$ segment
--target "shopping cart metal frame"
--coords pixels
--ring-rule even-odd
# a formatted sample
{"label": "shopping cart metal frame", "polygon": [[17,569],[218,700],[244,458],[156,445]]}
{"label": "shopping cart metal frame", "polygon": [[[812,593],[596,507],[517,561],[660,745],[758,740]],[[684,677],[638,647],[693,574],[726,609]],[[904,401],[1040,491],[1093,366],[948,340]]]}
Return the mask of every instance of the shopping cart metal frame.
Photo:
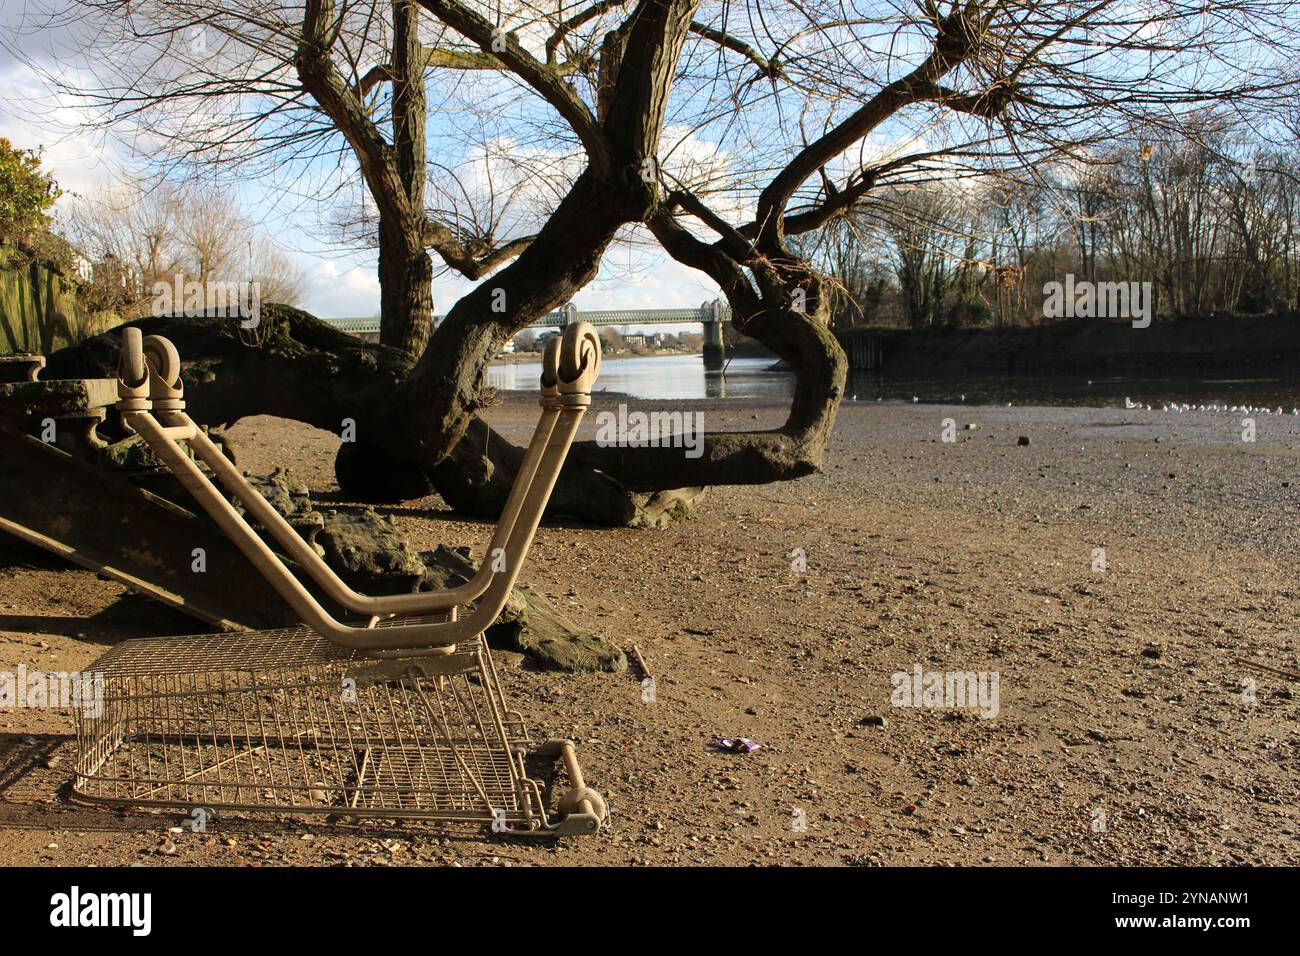
{"label": "shopping cart metal frame", "polygon": [[[609,817],[603,797],[586,784],[572,741],[552,739],[533,749],[521,715],[508,707],[484,633],[505,607],[584,412],[600,365],[600,340],[588,323],[574,323],[549,343],[543,357],[542,412],[482,564],[468,582],[446,590],[387,596],[366,596],[345,584],[185,413],[180,358],[170,341],[126,328],[120,369],[118,412],[305,623],[302,628],[130,640],[116,646],[89,668],[101,693],[96,706],[78,711],[78,755],[73,798],[94,803],[149,807],[484,822],[500,833],[548,834],[595,833]],[[340,620],[321,604],[214,484],[214,477],[327,597],[361,620]],[[570,786],[552,812],[546,809],[543,785],[528,772],[529,757],[561,761]]]}

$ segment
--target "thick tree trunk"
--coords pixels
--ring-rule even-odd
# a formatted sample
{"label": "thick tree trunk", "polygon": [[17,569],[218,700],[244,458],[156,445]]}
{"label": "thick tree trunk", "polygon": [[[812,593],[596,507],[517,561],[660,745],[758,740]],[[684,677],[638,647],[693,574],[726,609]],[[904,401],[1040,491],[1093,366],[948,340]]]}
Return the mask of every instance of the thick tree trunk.
{"label": "thick tree trunk", "polygon": [[[271,304],[262,310],[266,336],[259,347],[248,346],[221,320],[154,318],[137,323],[147,334],[163,334],[175,342],[185,362],[186,397],[190,413],[202,424],[228,425],[246,416],[268,414],[297,420],[337,433],[354,422],[356,441],[342,444],[336,468],[341,486],[367,500],[396,501],[423,496],[433,489],[458,511],[488,520],[497,516],[513,481],[523,452],[474,416],[449,455],[428,471],[419,464],[416,448],[399,457],[390,453],[382,415],[375,414],[412,368],[409,359],[398,350],[367,344],[297,310]],[[798,416],[774,432],[706,435],[702,459],[685,459],[677,449],[602,448],[591,442],[576,443],[551,499],[548,516],[563,515],[604,525],[656,526],[688,512],[710,484],[754,484],[812,474],[834,409],[826,388],[815,384],[797,391]],[[45,378],[115,376],[120,335],[111,332],[51,355]],[[804,362],[794,366],[824,382],[842,373],[842,355],[839,362]]]}
{"label": "thick tree trunk", "polygon": [[393,0],[392,93],[393,135],[392,160],[405,202],[387,208],[380,206],[379,249],[379,275],[381,291],[381,343],[417,357],[424,351],[432,330],[433,303],[431,298],[432,262],[424,247],[427,97],[424,82],[425,53],[419,38],[420,6],[413,0]]}
{"label": "thick tree trunk", "polygon": [[388,428],[379,440],[394,458],[413,458],[430,472],[451,453],[479,409],[487,363],[514,331],[565,303],[596,275],[602,255],[622,225],[638,218],[653,201],[653,190],[627,169],[616,182],[602,181],[589,171],[581,174],[532,243],[512,263],[458,301],[442,321],[413,370],[390,405],[379,411]]}
{"label": "thick tree trunk", "polygon": [[592,135],[591,164],[575,181],[534,239],[513,262],[457,302],[440,325],[386,417],[395,427],[384,439],[393,457],[408,457],[413,449],[425,470],[435,469],[461,440],[478,409],[486,363],[513,332],[564,303],[596,275],[604,251],[624,224],[644,221],[658,202],[657,153],[679,57],[698,0],[666,0],[639,5],[627,28],[627,43],[617,45],[616,64],[605,64],[606,80],[614,82],[601,108],[600,130]]}
{"label": "thick tree trunk", "polygon": [[420,8],[416,0],[392,0],[393,41],[390,62],[382,66],[391,88],[392,140],[387,142],[357,91],[348,85],[334,62],[336,3],[332,0],[308,0],[304,5],[303,37],[294,60],[300,83],[337,127],[355,153],[361,173],[378,214],[379,275],[381,283],[381,342],[415,357],[423,351],[432,328],[432,263],[424,247],[426,220],[424,192],[427,169],[426,143],[427,99],[424,82],[427,53],[419,40]]}
{"label": "thick tree trunk", "polygon": [[[264,338],[259,348],[245,345],[228,322],[211,319],[150,318],[135,324],[147,334],[161,334],[174,341],[183,359],[188,412],[201,424],[227,426],[246,416],[268,414],[300,421],[337,433],[354,424],[355,441],[341,443],[335,467],[341,488],[367,501],[392,502],[417,498],[436,490],[451,507],[476,518],[497,518],[522,460],[522,451],[476,417],[449,457],[427,474],[411,457],[394,458],[375,440],[371,431],[384,428],[382,418],[362,414],[383,404],[412,366],[399,350],[367,344],[300,311],[273,304],[263,308]],[[547,515],[564,515],[604,525],[656,525],[687,509],[701,490],[631,493],[596,469],[568,465],[548,505]],[[44,375],[45,379],[116,376],[120,334],[106,333],[51,355]]]}
{"label": "thick tree trunk", "polygon": [[[677,488],[673,471],[675,456],[666,451],[657,457],[658,469],[662,472],[660,484],[652,490],[633,490],[599,468],[599,456],[597,465],[578,464],[572,453],[549,501],[547,515],[566,516],[602,525],[633,527],[658,527],[688,513],[704,496],[704,487]],[[522,450],[501,437],[480,418],[474,418],[451,454],[428,473],[436,489],[446,502],[459,512],[483,518],[495,518],[501,511],[522,457]],[[616,453],[618,449],[601,449],[606,453]]]}
{"label": "thick tree trunk", "polygon": [[804,477],[819,470],[823,448],[829,437],[842,396],[848,361],[823,320],[806,315],[771,311],[745,325],[745,331],[773,349],[795,370],[797,377],[795,393],[787,420],[780,428],[768,432],[705,433],[701,456],[690,459],[669,450],[648,447],[606,448],[591,442],[576,442],[569,455],[572,463],[599,471],[629,492],[649,492],[677,486],[738,485],[761,484]]}
{"label": "thick tree trunk", "polygon": [[431,293],[433,266],[430,256],[421,245],[405,232],[400,224],[385,224],[381,215],[378,269],[380,284],[381,343],[412,356],[419,355],[425,348],[432,330],[433,304]]}

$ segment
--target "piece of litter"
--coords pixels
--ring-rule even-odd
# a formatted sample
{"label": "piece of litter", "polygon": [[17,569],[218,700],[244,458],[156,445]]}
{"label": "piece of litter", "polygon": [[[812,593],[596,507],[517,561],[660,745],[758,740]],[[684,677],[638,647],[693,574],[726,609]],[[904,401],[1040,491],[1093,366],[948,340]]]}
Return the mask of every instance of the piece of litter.
{"label": "piece of litter", "polygon": [[709,745],[713,749],[723,752],[734,753],[753,753],[762,746],[746,738],[723,738]]}

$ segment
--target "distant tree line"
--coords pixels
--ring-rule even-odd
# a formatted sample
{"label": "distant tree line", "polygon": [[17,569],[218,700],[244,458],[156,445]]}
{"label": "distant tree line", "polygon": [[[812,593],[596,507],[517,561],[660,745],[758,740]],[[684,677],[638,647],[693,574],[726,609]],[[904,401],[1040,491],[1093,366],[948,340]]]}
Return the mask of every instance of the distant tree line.
{"label": "distant tree line", "polygon": [[214,292],[233,282],[258,283],[261,301],[297,305],[302,295],[304,272],[264,233],[230,193],[219,189],[131,182],[72,200],[56,227],[78,249],[84,260],[83,296],[92,309],[111,312],[125,319],[151,314],[158,287],[183,288],[187,282],[199,290],[201,309],[215,308]]}
{"label": "distant tree line", "polygon": [[1193,135],[1152,132],[1098,152],[1088,161],[1048,166],[1018,180],[947,179],[895,190],[830,226],[815,242],[818,260],[839,282],[833,316],[838,327],[875,324],[923,328],[939,326],[1013,326],[1056,320],[1044,316],[1044,285],[1072,274],[1078,282],[1151,282],[1157,322],[1194,317],[1297,313],[1300,309],[1300,164],[1292,150],[1273,147],[1211,116],[1193,125]]}
{"label": "distant tree line", "polygon": [[[84,195],[66,194],[42,165],[39,151],[17,147],[0,137],[0,271],[7,274],[0,286],[0,347],[7,351],[72,343],[122,321],[154,312],[159,287],[183,290],[179,302],[173,294],[167,300],[176,309],[192,306],[203,311],[222,305],[231,285],[257,283],[260,300],[296,305],[301,297],[304,272],[267,237],[228,191],[135,180]],[[191,289],[199,299],[184,296]]]}

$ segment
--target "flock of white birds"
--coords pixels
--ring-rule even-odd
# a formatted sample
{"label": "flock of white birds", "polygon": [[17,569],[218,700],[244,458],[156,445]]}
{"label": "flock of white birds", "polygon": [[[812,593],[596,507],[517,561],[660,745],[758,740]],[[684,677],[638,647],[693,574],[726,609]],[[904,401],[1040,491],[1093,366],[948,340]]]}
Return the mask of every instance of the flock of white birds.
{"label": "flock of white birds", "polygon": [[[1201,412],[1212,412],[1275,415],[1281,416],[1287,414],[1281,406],[1273,408],[1249,405],[1231,405],[1216,403],[1194,405],[1174,402],[1162,404],[1159,410],[1172,413]],[[1151,403],[1134,402],[1129,396],[1124,399],[1124,409],[1153,411],[1154,407]],[[1294,407],[1289,411],[1291,416],[1300,416],[1300,408]],[[917,396],[912,396],[911,403],[918,403],[922,400]],[[849,400],[853,402],[858,401],[858,397],[855,393]],[[961,394],[959,401],[964,403],[967,395]],[[876,402],[882,402],[884,398],[878,397]],[[1012,402],[1007,402],[1006,407],[1012,407]]]}
{"label": "flock of white birds", "polygon": [[[1281,406],[1274,408],[1245,405],[1228,405],[1219,403],[1192,405],[1185,403],[1164,403],[1159,410],[1166,412],[1183,413],[1191,411],[1275,415],[1287,414]],[[1141,409],[1149,411],[1154,410],[1152,405],[1133,401],[1126,396],[1124,405],[1125,409]],[[1294,416],[1300,415],[1300,408],[1293,407],[1289,413]]]}

